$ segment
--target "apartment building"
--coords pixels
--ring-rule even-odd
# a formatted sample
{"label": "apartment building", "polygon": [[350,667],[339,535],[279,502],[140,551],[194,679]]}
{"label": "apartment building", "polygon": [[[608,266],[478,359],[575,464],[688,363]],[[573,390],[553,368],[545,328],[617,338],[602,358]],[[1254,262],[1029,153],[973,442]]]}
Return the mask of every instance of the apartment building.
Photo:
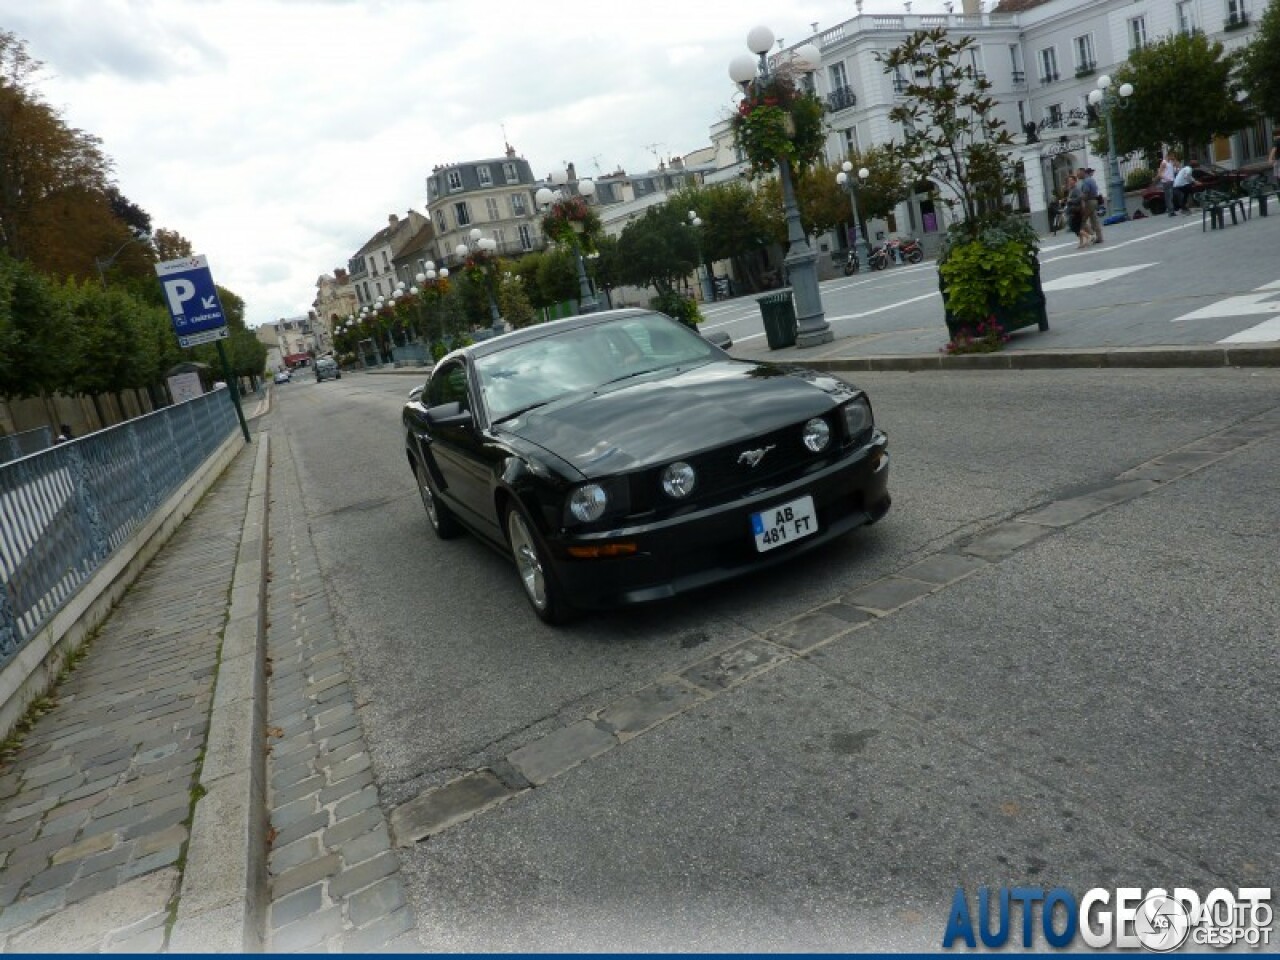
{"label": "apartment building", "polygon": [[348,275],[357,297],[357,307],[371,305],[380,297],[389,296],[401,278],[397,273],[395,260],[406,248],[420,241],[421,230],[431,225],[425,216],[410,209],[403,219],[393,213],[388,216],[387,225],[372,236],[348,262]]}
{"label": "apartment building", "polygon": [[544,245],[533,195],[542,184],[535,177],[528,161],[507,144],[505,156],[435,166],[426,181],[428,214],[434,227],[433,260],[439,265],[457,265],[455,250],[459,244],[470,244],[471,230],[480,229],[483,235],[496,241],[498,255],[512,256],[538,249]]}

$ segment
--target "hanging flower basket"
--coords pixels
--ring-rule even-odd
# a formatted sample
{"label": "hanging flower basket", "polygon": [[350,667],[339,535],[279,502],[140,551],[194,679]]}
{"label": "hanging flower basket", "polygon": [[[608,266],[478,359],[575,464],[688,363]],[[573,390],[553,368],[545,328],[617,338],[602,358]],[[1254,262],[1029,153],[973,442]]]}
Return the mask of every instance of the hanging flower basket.
{"label": "hanging flower basket", "polygon": [[764,84],[756,84],[740,103],[730,121],[735,141],[749,164],[753,175],[771,174],[780,159],[786,158],[794,169],[802,170],[820,158],[825,138],[823,119],[824,107],[816,95],[799,86],[792,75],[783,67]]}
{"label": "hanging flower basket", "polygon": [[543,234],[554,242],[577,246],[589,253],[594,249],[594,240],[601,230],[601,219],[580,195],[559,200],[552,204],[542,219]]}

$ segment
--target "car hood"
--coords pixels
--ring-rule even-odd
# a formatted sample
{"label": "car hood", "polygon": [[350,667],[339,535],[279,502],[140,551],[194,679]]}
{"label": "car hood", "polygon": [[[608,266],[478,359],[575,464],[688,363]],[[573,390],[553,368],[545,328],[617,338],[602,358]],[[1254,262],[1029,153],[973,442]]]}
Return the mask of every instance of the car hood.
{"label": "car hood", "polygon": [[591,478],[667,463],[707,449],[749,439],[826,412],[855,393],[846,383],[814,371],[743,361],[720,361],[696,367],[659,371],[543,407],[500,425],[502,429],[555,454]]}

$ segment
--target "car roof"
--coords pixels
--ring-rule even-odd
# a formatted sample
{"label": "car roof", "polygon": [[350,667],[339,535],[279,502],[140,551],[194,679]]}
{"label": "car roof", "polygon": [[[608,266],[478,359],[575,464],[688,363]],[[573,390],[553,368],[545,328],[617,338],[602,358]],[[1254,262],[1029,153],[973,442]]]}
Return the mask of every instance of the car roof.
{"label": "car roof", "polygon": [[456,351],[452,354],[465,355],[473,358],[486,356],[519,344],[533,341],[574,329],[578,329],[628,317],[664,315],[652,310],[637,308],[627,308],[580,315],[526,327],[488,339]]}

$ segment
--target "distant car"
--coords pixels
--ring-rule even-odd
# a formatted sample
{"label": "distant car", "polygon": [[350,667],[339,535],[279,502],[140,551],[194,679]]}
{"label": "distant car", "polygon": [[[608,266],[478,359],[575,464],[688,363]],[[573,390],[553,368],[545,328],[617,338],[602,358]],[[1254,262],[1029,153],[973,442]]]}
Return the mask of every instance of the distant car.
{"label": "distant car", "polygon": [[336,362],[331,358],[325,358],[323,357],[316,360],[314,365],[315,377],[317,383],[326,379],[341,379],[341,372]]}
{"label": "distant car", "polygon": [[281,370],[276,373],[274,377],[274,383],[281,384],[290,382],[291,378],[290,372],[286,370]]}
{"label": "distant car", "polygon": [[682,324],[656,312],[634,309],[598,313],[529,327],[454,351],[436,365],[427,383],[413,390],[402,414],[407,454],[431,527],[440,539],[453,538],[464,526],[513,558],[528,600],[539,618],[553,624],[583,610],[665,598],[795,558],[801,553],[883,517],[889,509],[887,437],[876,425],[866,393],[829,373],[733,358]]}
{"label": "distant car", "polygon": [[[1190,195],[1194,197],[1207,189],[1224,190],[1237,186],[1248,176],[1247,172],[1216,167],[1206,168],[1192,165],[1193,182]],[[1142,206],[1155,216],[1166,212],[1163,185],[1156,184],[1141,191]]]}

